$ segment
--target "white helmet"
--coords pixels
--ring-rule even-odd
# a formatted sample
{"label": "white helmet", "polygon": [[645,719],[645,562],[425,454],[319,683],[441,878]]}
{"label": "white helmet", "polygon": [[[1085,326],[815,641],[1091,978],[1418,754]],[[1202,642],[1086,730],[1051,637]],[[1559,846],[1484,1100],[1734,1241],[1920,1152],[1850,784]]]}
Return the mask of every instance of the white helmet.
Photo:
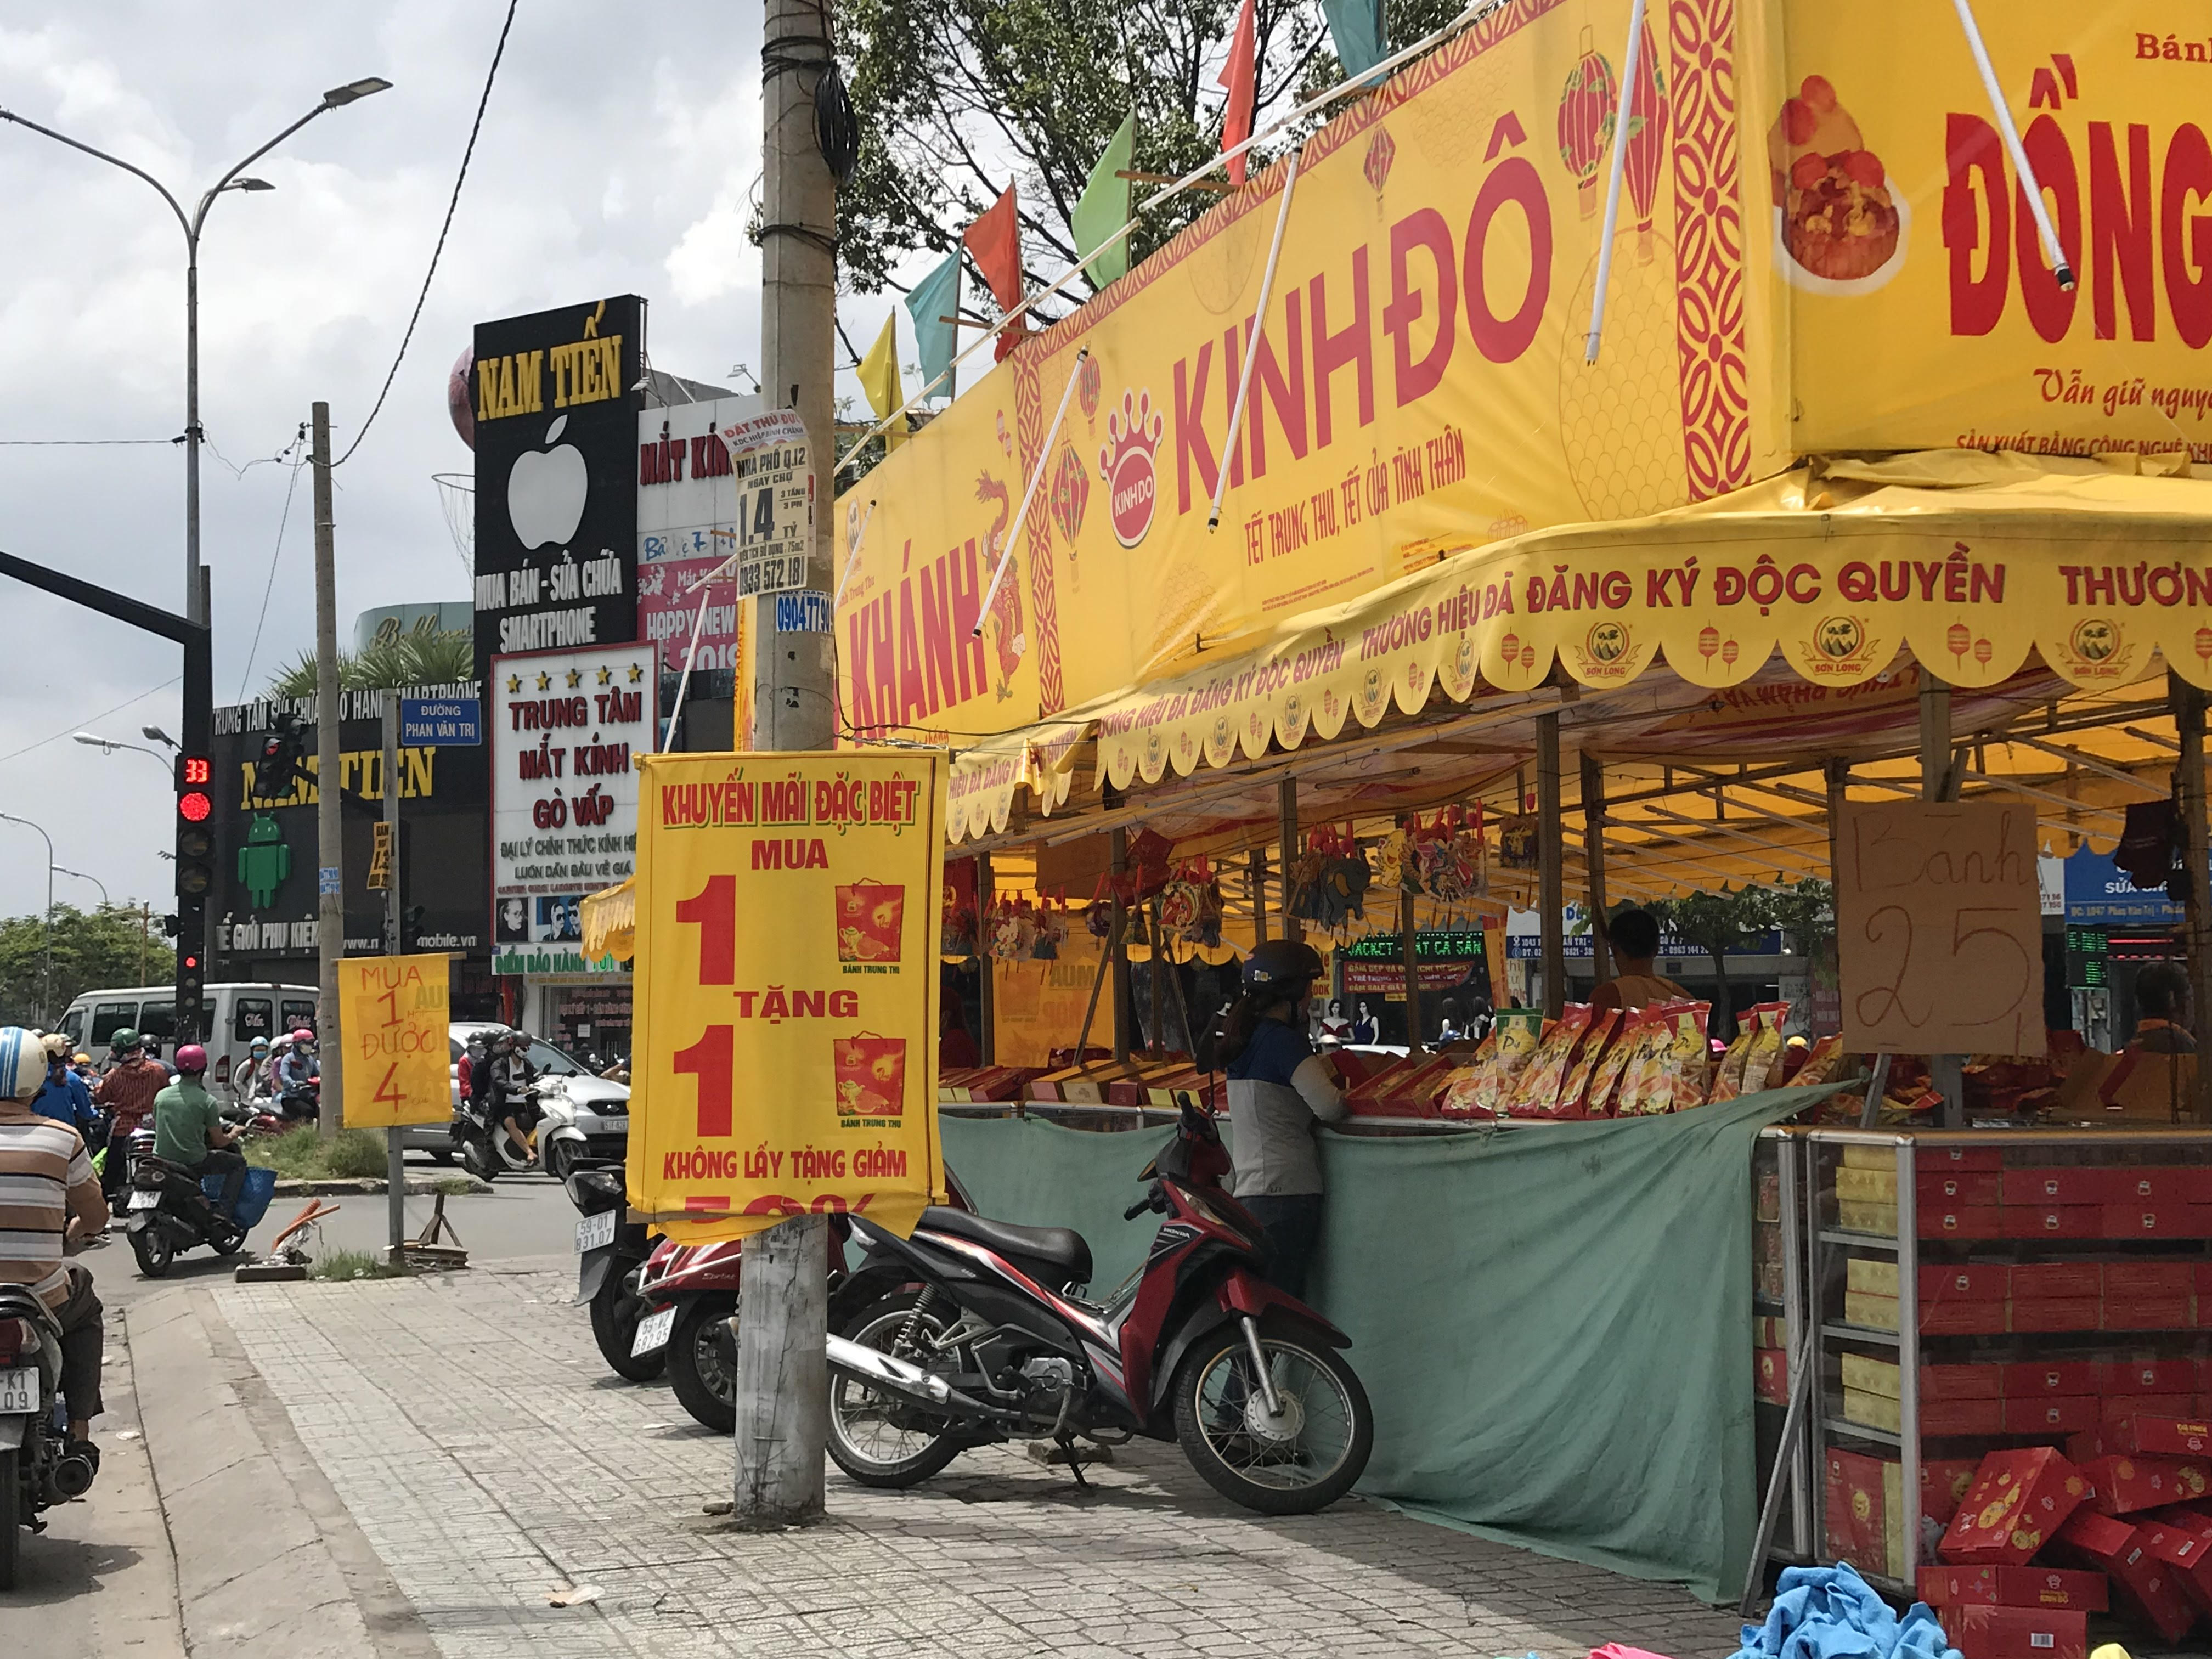
{"label": "white helmet", "polygon": [[0,1028],[0,1089],[15,1100],[26,1100],[35,1095],[46,1084],[47,1073],[47,1054],[38,1033],[24,1028],[12,1025]]}

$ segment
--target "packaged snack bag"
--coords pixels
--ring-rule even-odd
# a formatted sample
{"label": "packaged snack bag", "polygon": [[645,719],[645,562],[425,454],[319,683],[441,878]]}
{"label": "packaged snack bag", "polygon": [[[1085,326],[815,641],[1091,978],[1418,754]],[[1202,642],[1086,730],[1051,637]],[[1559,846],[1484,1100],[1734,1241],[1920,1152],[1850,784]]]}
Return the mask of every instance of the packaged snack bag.
{"label": "packaged snack bag", "polygon": [[1495,1030],[1483,1039],[1467,1064],[1455,1070],[1440,1092],[1437,1103],[1439,1109],[1446,1115],[1491,1115],[1486,1104],[1478,1110],[1478,1100],[1485,1091],[1486,1079],[1495,1066],[1498,1048]]}
{"label": "packaged snack bag", "polygon": [[1820,1037],[1814,1044],[1807,1060],[1790,1080],[1793,1085],[1808,1086],[1828,1082],[1834,1077],[1843,1056],[1840,1035],[1832,1035]]}
{"label": "packaged snack bag", "polygon": [[1711,1070],[1710,1043],[1707,1032],[1710,1003],[1692,1002],[1675,1005],[1670,1015],[1673,1029],[1672,1038],[1661,1060],[1661,1081],[1655,1086],[1656,1097],[1646,1109],[1653,1112],[1679,1111],[1706,1103]]}
{"label": "packaged snack bag", "polygon": [[1561,1087],[1577,1051],[1589,1026],[1591,1010],[1588,1005],[1573,1004],[1565,1007],[1562,1018],[1549,1027],[1522,1072],[1508,1108],[1510,1115],[1520,1116],[1550,1116],[1559,1104]]}
{"label": "packaged snack bag", "polygon": [[1754,1092],[1780,1085],[1785,1041],[1783,1032],[1791,1006],[1787,1000],[1756,1005],[1753,1012],[1762,1017],[1745,1074],[1744,1092]]}
{"label": "packaged snack bag", "polygon": [[1497,1013],[1489,1041],[1496,1045],[1492,1064],[1486,1068],[1471,1101],[1471,1108],[1477,1115],[1504,1115],[1506,1104],[1512,1097],[1519,1073],[1528,1064],[1540,1042],[1545,1024],[1541,1012],[1534,1009],[1509,1009]]}
{"label": "packaged snack bag", "polygon": [[1715,1075],[1710,1098],[1713,1103],[1732,1099],[1743,1091],[1746,1068],[1757,1030],[1757,1019],[1747,1018],[1723,1055]]}
{"label": "packaged snack bag", "polygon": [[[1675,1036],[1672,1016],[1676,1004],[1654,1004],[1631,1016],[1632,1030],[1616,1041],[1616,1049],[1625,1051],[1615,1091],[1610,1097],[1610,1109],[1613,1115],[1626,1116],[1668,1109],[1664,1095],[1656,1106],[1647,1103],[1663,1072],[1664,1057]],[[1594,1082],[1593,1100],[1597,1095]]]}
{"label": "packaged snack bag", "polygon": [[1615,1008],[1593,1012],[1589,1029],[1570,1066],[1560,1091],[1555,1116],[1578,1118],[1592,1115],[1589,1104],[1594,1079],[1605,1055],[1613,1043],[1623,1023],[1623,1012]]}

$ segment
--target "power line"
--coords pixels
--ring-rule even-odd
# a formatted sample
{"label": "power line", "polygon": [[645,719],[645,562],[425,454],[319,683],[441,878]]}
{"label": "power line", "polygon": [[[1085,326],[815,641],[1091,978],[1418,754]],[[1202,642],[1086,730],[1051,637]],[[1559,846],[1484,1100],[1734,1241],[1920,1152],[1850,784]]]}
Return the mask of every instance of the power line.
{"label": "power line", "polygon": [[19,757],[100,721],[178,684],[183,677],[179,674],[110,708],[88,718],[81,718],[64,728],[22,748],[0,757],[0,763]]}
{"label": "power line", "polygon": [[159,439],[51,440],[0,440],[0,447],[109,447],[173,446],[185,441],[181,436]]}
{"label": "power line", "polygon": [[405,355],[424,307],[455,214],[503,52],[520,1],[510,0],[441,228],[422,284],[397,355],[373,408],[346,451],[331,465],[343,465],[363,441],[387,397]]}
{"label": "power line", "polygon": [[[290,475],[255,630],[241,678],[240,701],[246,701],[246,691],[264,627],[278,565],[289,512],[300,473],[306,463],[304,459],[294,459]],[[302,422],[299,441],[304,441],[307,434],[306,425]]]}

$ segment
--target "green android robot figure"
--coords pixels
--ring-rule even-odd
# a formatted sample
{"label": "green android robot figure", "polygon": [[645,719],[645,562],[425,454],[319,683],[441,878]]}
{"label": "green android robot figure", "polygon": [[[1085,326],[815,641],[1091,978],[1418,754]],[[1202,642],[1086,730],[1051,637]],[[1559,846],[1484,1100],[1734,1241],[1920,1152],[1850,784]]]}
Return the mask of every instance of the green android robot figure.
{"label": "green android robot figure", "polygon": [[292,856],[277,821],[265,814],[255,814],[251,821],[246,844],[239,848],[236,862],[238,879],[246,888],[252,906],[258,910],[272,905],[277,890],[289,874]]}

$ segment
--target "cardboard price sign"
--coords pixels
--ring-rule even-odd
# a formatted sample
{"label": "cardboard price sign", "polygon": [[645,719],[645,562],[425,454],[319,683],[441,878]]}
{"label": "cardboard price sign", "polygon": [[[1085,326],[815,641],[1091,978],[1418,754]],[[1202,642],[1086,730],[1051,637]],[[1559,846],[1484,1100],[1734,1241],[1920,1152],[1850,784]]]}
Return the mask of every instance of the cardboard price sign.
{"label": "cardboard price sign", "polygon": [[347,1127],[380,1127],[448,1122],[452,1115],[449,1030],[448,959],[444,954],[343,958],[339,964],[339,1014],[343,1057],[343,1118]]}
{"label": "cardboard price sign", "polygon": [[1836,899],[1844,1048],[1858,1052],[2031,1055],[2045,1053],[2041,927],[2033,812],[2026,805],[1903,800],[1847,807],[1838,822]]}
{"label": "cardboard price sign", "polygon": [[902,751],[641,756],[629,1200],[640,1209],[671,1218],[665,1231],[682,1242],[744,1237],[797,1213],[852,1211],[904,1233],[945,1191],[936,1117],[939,921],[946,763],[941,753]]}

